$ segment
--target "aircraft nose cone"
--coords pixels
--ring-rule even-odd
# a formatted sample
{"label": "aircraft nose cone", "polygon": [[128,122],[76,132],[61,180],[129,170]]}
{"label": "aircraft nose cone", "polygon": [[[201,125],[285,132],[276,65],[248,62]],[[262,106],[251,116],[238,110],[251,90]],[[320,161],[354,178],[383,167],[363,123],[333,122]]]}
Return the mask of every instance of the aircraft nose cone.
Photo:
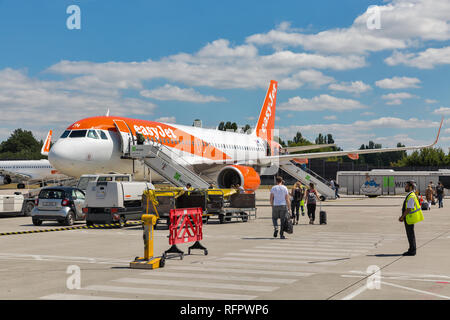
{"label": "aircraft nose cone", "polygon": [[61,168],[65,163],[68,160],[65,152],[64,151],[65,147],[64,149],[63,143],[59,141],[57,141],[51,148],[48,154],[48,159],[52,166],[61,171]]}
{"label": "aircraft nose cone", "polygon": [[75,172],[73,172],[74,166],[74,162],[78,161],[79,155],[79,151],[77,155],[78,148],[64,140],[60,139],[52,146],[50,150],[48,155],[48,159],[52,166],[59,171],[65,174],[70,176],[74,176]]}

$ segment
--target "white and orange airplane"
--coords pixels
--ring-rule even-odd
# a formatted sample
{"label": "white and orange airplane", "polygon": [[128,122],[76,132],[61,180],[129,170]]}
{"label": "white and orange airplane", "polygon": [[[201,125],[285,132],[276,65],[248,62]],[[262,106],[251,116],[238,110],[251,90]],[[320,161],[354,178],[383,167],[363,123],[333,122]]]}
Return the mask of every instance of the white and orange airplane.
{"label": "white and orange airplane", "polygon": [[[230,181],[238,183],[246,189],[255,190],[260,186],[259,171],[263,168],[285,163],[294,160],[299,162],[314,158],[324,158],[336,156],[348,156],[354,160],[361,154],[419,149],[432,147],[437,143],[442,122],[436,139],[431,145],[394,148],[292,154],[280,154],[281,146],[273,140],[274,132],[277,86],[277,81],[271,80],[254,132],[250,134],[232,132],[129,118],[110,116],[99,116],[82,119],[70,125],[48,153],[49,162],[60,172],[73,177],[79,177],[83,174],[106,173],[104,172],[134,173],[135,180],[144,179],[146,167],[139,162],[123,157],[129,150],[131,143],[135,143],[139,135],[143,135],[147,143],[163,145],[187,163],[193,171],[216,182],[219,187],[229,188]],[[324,144],[301,147],[294,147],[293,151],[302,151],[324,147]],[[152,181],[164,180],[159,176],[152,173]],[[228,175],[229,179],[222,179]]]}
{"label": "white and orange airplane", "polygon": [[[40,160],[4,160],[0,161],[0,185],[9,184],[14,180],[18,180],[17,188],[21,189],[25,188],[25,181],[29,184],[40,183],[42,186],[47,181],[51,180],[56,181],[61,181],[69,178],[68,177],[59,173],[55,168],[53,168],[49,161],[44,159]],[[48,155],[52,133],[52,131],[49,131],[41,151],[42,155]]]}

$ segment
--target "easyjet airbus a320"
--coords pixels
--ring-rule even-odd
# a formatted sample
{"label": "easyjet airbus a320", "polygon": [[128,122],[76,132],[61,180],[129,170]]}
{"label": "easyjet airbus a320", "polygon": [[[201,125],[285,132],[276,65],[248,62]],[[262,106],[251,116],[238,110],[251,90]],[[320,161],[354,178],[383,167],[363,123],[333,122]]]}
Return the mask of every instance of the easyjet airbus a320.
{"label": "easyjet airbus a320", "polygon": [[[138,161],[127,159],[123,155],[128,151],[130,143],[135,141],[141,133],[148,143],[162,145],[186,162],[193,171],[216,182],[219,187],[230,187],[228,181],[238,183],[246,189],[256,190],[260,183],[259,173],[266,168],[292,160],[301,159],[323,158],[337,156],[348,156],[354,160],[360,154],[399,151],[432,147],[436,144],[439,136],[440,128],[436,139],[431,145],[394,148],[291,154],[280,154],[281,146],[273,140],[276,104],[277,82],[272,80],[266,95],[255,130],[250,134],[239,133],[129,118],[109,116],[101,116],[82,119],[69,126],[59,139],[52,147],[48,154],[49,161],[60,172],[73,177],[78,177],[83,174],[112,172],[133,173],[136,180],[144,179],[147,169]],[[324,146],[295,147],[295,151],[307,150]],[[163,180],[157,175],[152,173],[152,181]],[[225,173],[233,179],[220,179]]]}

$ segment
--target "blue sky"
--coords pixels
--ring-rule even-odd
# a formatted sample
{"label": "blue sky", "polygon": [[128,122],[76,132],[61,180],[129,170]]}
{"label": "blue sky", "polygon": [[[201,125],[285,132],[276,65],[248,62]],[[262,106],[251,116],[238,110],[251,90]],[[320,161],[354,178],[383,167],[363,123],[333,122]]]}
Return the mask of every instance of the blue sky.
{"label": "blue sky", "polygon": [[[108,108],[115,115],[173,122],[190,125],[195,118],[201,118],[206,127],[214,127],[221,121],[235,121],[242,125],[255,123],[270,79],[279,81],[276,125],[283,139],[290,139],[300,130],[306,138],[314,139],[319,132],[332,133],[339,146],[349,150],[371,140],[388,147],[400,142],[408,145],[429,143],[434,139],[440,117],[450,115],[449,73],[450,69],[450,3],[444,0],[342,1],[143,1],[55,0],[27,1],[0,0],[0,112],[0,140],[6,139],[14,129],[20,127],[33,131],[38,138],[43,138],[48,130],[53,129],[57,135],[71,123],[83,117],[104,114]],[[81,30],[69,30],[65,24],[69,16],[65,10],[71,5],[78,5],[81,11]],[[440,143],[446,152],[450,144],[450,132],[446,121]]]}

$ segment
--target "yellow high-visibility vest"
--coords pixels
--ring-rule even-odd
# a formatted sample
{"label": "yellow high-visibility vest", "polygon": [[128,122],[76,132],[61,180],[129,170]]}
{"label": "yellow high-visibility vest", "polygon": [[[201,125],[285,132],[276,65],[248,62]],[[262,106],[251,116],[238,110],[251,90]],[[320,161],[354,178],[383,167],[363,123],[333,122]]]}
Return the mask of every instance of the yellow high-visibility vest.
{"label": "yellow high-visibility vest", "polygon": [[405,206],[407,206],[407,201],[408,203],[409,199],[414,198],[414,208],[410,213],[406,215],[406,223],[410,225],[421,221],[425,219],[424,218],[419,202],[415,193],[414,192],[410,192],[406,198],[405,202]]}

